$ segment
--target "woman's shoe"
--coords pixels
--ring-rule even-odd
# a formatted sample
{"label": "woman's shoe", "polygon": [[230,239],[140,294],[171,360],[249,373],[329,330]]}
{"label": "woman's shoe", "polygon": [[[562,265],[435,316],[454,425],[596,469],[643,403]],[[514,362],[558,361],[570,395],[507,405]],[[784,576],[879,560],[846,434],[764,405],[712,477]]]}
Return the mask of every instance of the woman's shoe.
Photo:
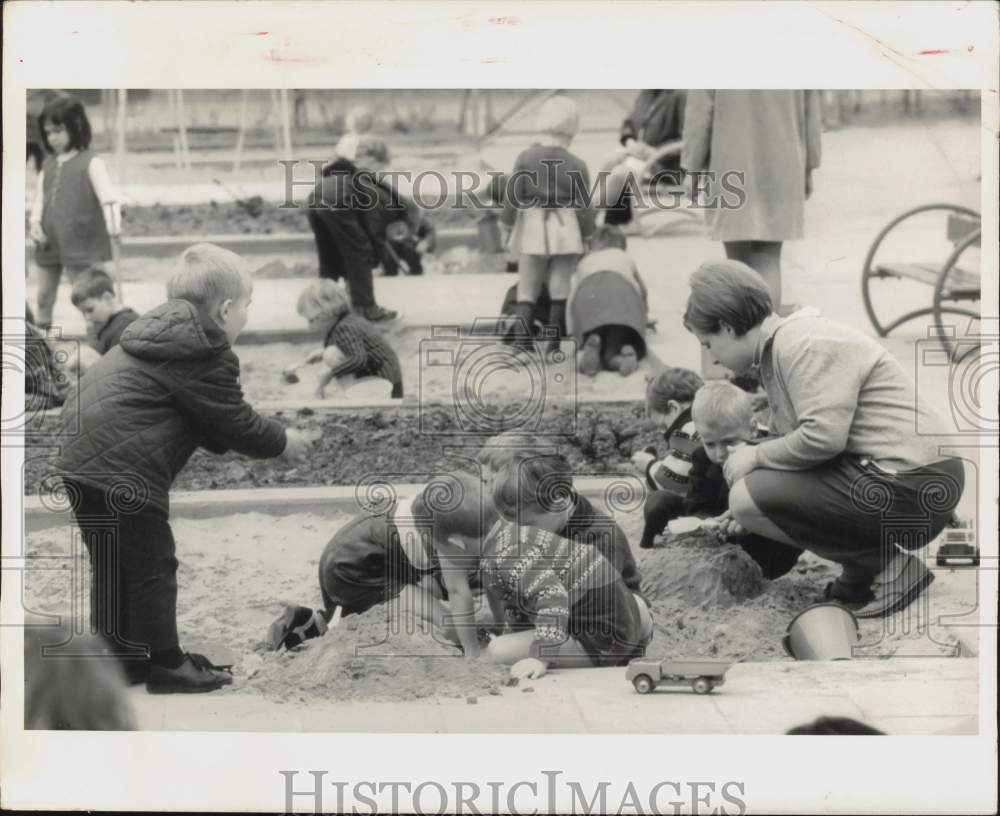
{"label": "woman's shoe", "polygon": [[172,669],[152,664],[146,684],[147,693],[154,694],[187,693],[207,693],[218,689],[233,682],[233,676],[227,672],[207,668],[201,661],[197,662],[189,655],[185,655],[184,662],[178,667]]}
{"label": "woman's shoe", "polygon": [[601,348],[602,344],[601,337],[597,334],[590,334],[584,343],[584,347],[580,354],[578,365],[578,371],[586,376],[593,377],[601,370]]}

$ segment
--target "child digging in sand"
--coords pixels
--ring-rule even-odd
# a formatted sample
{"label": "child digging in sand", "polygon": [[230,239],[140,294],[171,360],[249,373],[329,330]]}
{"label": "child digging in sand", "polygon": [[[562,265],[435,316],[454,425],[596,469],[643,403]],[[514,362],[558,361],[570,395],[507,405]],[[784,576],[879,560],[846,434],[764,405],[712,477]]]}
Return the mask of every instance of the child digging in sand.
{"label": "child digging in sand", "polygon": [[764,577],[770,580],[786,575],[798,561],[802,550],[756,535],[748,534],[731,516],[728,505],[729,489],[722,470],[732,450],[751,442],[754,436],[751,398],[745,391],[727,381],[713,381],[697,390],[691,409],[691,414],[702,445],[692,456],[689,491],[682,505],[683,517],[675,519],[681,529],[702,527],[716,530],[721,537],[732,539],[760,565]]}
{"label": "child digging in sand", "polygon": [[562,668],[621,665],[643,653],[653,634],[652,618],[644,600],[625,585],[621,575],[597,548],[554,532],[565,529],[574,509],[572,477],[560,456],[542,455],[514,460],[493,479],[492,499],[501,517],[483,544],[481,570],[491,608],[504,610],[504,617],[527,622],[532,628],[500,635],[489,642],[488,655],[495,662],[510,665],[512,678],[540,678],[551,667]]}
{"label": "child digging in sand", "polygon": [[690,473],[693,455],[702,447],[691,416],[691,407],[696,391],[703,386],[703,379],[693,371],[679,368],[667,368],[648,382],[646,393],[646,409],[648,417],[664,428],[665,456],[660,459],[655,448],[647,448],[632,455],[632,462],[645,476],[650,491],[644,505],[644,527],[639,547],[645,549],[653,547],[655,537],[661,535],[668,521],[683,514],[682,506],[690,487]]}
{"label": "child digging in sand", "polygon": [[[328,366],[320,376],[315,395],[319,399],[325,399],[327,385],[335,381],[342,389],[347,378],[360,377],[378,377],[390,383],[392,399],[403,398],[402,374],[398,356],[379,331],[366,320],[351,312],[346,292],[332,280],[322,279],[314,282],[300,295],[297,306],[298,313],[308,321],[310,328],[318,332],[323,339],[324,347],[310,353],[302,364],[310,364],[323,360]],[[284,370],[284,379],[291,383],[298,382],[297,367]]]}
{"label": "child digging in sand", "polygon": [[173,481],[199,446],[219,455],[231,450],[257,458],[303,459],[309,446],[305,434],[258,415],[244,400],[239,382],[240,362],[231,347],[246,324],[253,283],[244,261],[232,252],[206,243],[186,249],[167,285],[168,301],[128,325],[119,343],[86,372],[64,406],[57,467],[90,556],[92,568],[92,627],[107,639],[132,682],[146,681],[150,693],[209,692],[233,681],[229,674],[213,669],[205,657],[181,651],[177,628],[177,561],[173,534],[169,522],[169,492]]}
{"label": "child digging in sand", "polygon": [[90,268],[74,283],[71,294],[72,303],[81,312],[88,324],[88,333],[91,344],[99,354],[104,355],[119,342],[124,329],[139,317],[134,310],[119,303],[114,284],[110,276],[100,268]]}
{"label": "child digging in sand", "polygon": [[480,479],[462,472],[436,477],[414,498],[400,500],[392,509],[376,514],[360,513],[338,530],[323,551],[319,568],[319,579],[324,608],[318,611],[302,605],[289,605],[271,626],[266,639],[269,649],[292,648],[311,638],[323,636],[331,622],[343,615],[359,614],[400,596],[406,610],[436,625],[443,636],[459,641],[467,657],[479,656],[473,596],[468,573],[478,565],[480,542],[494,519],[488,502],[483,501]]}

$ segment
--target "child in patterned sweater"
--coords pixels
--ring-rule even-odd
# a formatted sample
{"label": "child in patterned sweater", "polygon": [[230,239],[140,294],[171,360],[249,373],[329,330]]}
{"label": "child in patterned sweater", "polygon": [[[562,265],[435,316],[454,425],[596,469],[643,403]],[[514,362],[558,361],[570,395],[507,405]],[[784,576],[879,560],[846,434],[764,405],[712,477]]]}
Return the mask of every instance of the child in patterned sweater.
{"label": "child in patterned sweater", "polygon": [[[320,332],[324,339],[324,347],[309,354],[303,363],[310,364],[323,360],[327,365],[327,370],[321,375],[316,391],[316,398],[324,400],[326,387],[334,380],[343,385],[342,378],[372,376],[387,380],[392,386],[391,399],[403,399],[402,373],[398,356],[379,331],[363,318],[351,312],[347,293],[331,279],[321,279],[314,282],[300,295],[297,306],[298,313],[307,319],[311,328]],[[298,381],[293,369],[286,369],[284,375],[287,382]]]}
{"label": "child in patterned sweater", "polygon": [[652,617],[643,599],[626,586],[619,571],[597,548],[553,532],[565,529],[576,502],[571,475],[560,468],[559,456],[543,454],[514,460],[493,478],[491,490],[494,506],[501,517],[483,543],[480,570],[494,616],[528,621],[533,628],[501,635],[490,642],[487,655],[495,662],[511,665],[512,678],[538,678],[551,667],[563,668],[620,665],[643,653],[653,634]]}

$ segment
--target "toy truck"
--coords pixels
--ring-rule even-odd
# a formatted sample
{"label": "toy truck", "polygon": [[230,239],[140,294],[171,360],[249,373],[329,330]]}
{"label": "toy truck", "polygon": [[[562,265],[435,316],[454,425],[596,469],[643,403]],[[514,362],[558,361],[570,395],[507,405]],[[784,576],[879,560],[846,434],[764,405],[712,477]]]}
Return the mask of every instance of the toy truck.
{"label": "toy truck", "polygon": [[944,531],[943,538],[937,550],[936,563],[938,567],[976,567],[980,565],[980,555],[976,540],[975,532],[970,526],[962,525],[948,528]]}
{"label": "toy truck", "polygon": [[636,658],[629,662],[626,673],[626,679],[631,681],[636,691],[641,694],[648,694],[659,685],[683,686],[689,684],[695,693],[706,694],[725,682],[725,673],[733,665],[732,661],[707,659],[687,660],[660,660],[644,658]]}

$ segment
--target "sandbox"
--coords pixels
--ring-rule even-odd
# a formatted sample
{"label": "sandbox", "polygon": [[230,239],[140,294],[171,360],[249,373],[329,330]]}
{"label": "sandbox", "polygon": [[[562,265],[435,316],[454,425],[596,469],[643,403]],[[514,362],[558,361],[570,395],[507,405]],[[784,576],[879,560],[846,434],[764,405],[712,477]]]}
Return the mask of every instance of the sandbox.
{"label": "sandbox", "polygon": [[[251,511],[206,519],[174,518],[179,563],[179,625],[182,641],[209,640],[229,645],[238,655],[234,685],[220,694],[250,694],[301,706],[317,700],[372,701],[408,701],[432,696],[465,698],[512,693],[505,670],[484,662],[471,665],[427,630],[386,623],[386,607],[377,607],[363,616],[348,616],[324,637],[290,653],[270,653],[263,642],[267,628],[287,601],[316,607],[321,603],[316,568],[325,542],[348,517],[348,506],[324,504],[312,512],[279,516]],[[772,582],[762,580],[755,565],[729,545],[712,545],[706,541],[634,551],[654,613],[655,633],[649,655],[679,657],[711,656],[742,661],[789,661],[779,642],[791,617],[817,599],[825,583],[836,575],[836,567],[806,553],[790,574]],[[903,656],[940,657],[958,655],[958,640],[941,622],[971,617],[976,608],[975,571],[937,570],[937,580],[909,612],[884,621],[863,621],[858,659]],[[59,569],[25,572],[25,604],[33,612],[53,613],[70,608],[75,563],[68,558]],[[70,555],[75,532],[69,526],[53,526],[28,533],[25,554],[37,556]],[[639,539],[641,512],[621,514],[618,518],[632,542]],[[86,609],[88,574],[85,558],[77,563],[79,609]],[[729,575],[721,580],[705,580],[720,560],[730,563]]]}

